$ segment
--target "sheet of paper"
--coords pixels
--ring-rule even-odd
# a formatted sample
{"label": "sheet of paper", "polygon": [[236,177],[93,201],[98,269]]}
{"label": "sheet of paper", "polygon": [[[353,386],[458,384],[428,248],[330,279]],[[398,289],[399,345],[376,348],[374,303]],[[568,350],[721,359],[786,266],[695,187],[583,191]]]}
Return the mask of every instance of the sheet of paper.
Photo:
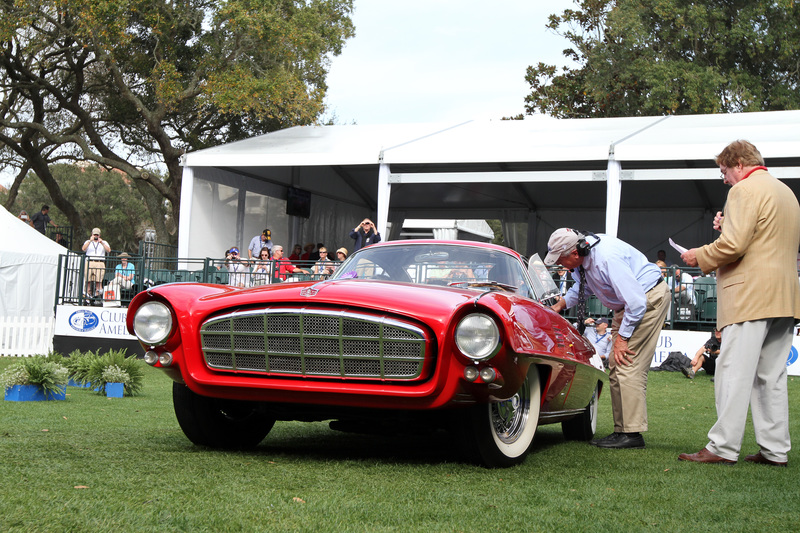
{"label": "sheet of paper", "polygon": [[673,238],[669,238],[669,242],[672,247],[680,253],[682,254],[687,251],[687,248],[681,246],[674,242]]}

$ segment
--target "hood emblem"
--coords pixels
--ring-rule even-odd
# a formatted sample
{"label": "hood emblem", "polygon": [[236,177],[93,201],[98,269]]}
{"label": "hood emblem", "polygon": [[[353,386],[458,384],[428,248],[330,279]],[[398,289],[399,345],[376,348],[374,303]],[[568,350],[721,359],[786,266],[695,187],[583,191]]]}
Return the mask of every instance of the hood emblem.
{"label": "hood emblem", "polygon": [[312,297],[316,295],[325,283],[329,282],[329,280],[323,280],[311,286],[303,288],[300,292],[300,296],[307,297]]}

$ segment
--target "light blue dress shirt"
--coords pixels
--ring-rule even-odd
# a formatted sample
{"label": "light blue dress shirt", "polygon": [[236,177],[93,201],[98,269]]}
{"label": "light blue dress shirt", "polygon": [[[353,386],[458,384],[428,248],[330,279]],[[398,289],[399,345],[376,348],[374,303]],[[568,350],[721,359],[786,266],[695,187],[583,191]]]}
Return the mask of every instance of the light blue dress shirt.
{"label": "light blue dress shirt", "polygon": [[[605,307],[615,311],[624,310],[624,317],[619,330],[620,335],[629,337],[645,315],[647,303],[646,292],[653,288],[661,277],[661,272],[658,266],[648,261],[644,254],[622,240],[603,234],[598,234],[596,238],[588,235],[587,240],[592,247],[583,262],[586,278],[586,297],[593,293]],[[574,283],[564,298],[569,309],[577,304],[580,284],[579,267],[573,270]]]}

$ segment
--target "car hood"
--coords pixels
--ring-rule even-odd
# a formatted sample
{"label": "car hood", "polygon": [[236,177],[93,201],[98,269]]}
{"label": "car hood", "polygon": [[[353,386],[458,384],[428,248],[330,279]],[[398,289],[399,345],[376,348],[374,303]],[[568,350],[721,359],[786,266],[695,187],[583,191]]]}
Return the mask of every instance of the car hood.
{"label": "car hood", "polygon": [[246,289],[215,285],[182,283],[158,286],[148,291],[151,295],[163,298],[170,302],[178,313],[184,312],[201,319],[216,312],[283,303],[293,304],[349,306],[421,318],[448,317],[454,309],[481,295],[478,291],[432,286],[423,286],[405,283],[369,280],[346,279],[320,282],[284,283]]}

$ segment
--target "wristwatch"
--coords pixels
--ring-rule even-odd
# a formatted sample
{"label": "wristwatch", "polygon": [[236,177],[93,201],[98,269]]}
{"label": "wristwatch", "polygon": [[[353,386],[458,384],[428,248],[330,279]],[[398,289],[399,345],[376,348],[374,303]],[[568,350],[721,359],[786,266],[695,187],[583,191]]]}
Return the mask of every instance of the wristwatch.
{"label": "wristwatch", "polygon": [[630,340],[630,336],[627,337],[622,335],[619,335],[620,338],[626,341],[626,342]]}

